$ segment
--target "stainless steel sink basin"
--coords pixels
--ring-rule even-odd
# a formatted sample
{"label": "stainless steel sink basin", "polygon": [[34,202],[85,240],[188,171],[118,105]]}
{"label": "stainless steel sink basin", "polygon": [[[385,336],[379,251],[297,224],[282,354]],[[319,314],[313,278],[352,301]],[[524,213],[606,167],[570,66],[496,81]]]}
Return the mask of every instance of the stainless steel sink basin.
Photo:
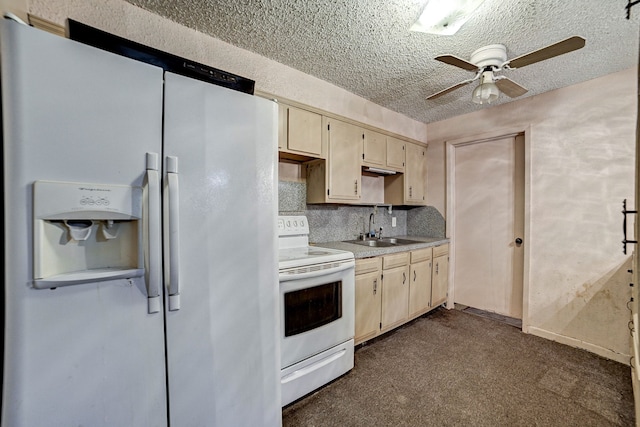
{"label": "stainless steel sink basin", "polygon": [[420,243],[422,242],[410,240],[405,239],[389,238],[377,239],[373,238],[369,238],[364,240],[350,240],[345,243],[351,243],[371,247],[390,247]]}
{"label": "stainless steel sink basin", "polygon": [[345,241],[348,243],[358,244],[359,245],[373,247],[388,247],[395,246],[395,244],[383,240],[375,239],[368,239],[364,240],[355,240]]}
{"label": "stainless steel sink basin", "polygon": [[410,244],[423,243],[423,242],[406,239],[390,238],[383,238],[382,241],[392,243],[390,244],[397,245],[406,245]]}

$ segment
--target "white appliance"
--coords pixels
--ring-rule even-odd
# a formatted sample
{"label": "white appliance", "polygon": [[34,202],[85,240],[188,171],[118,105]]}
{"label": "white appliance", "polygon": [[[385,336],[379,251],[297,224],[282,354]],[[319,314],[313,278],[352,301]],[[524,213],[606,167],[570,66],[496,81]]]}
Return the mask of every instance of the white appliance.
{"label": "white appliance", "polygon": [[309,227],[305,216],[280,216],[278,220],[280,285],[280,317],[282,406],[286,405],[318,388],[352,369],[354,365],[355,261],[352,252],[310,246],[308,241]]}
{"label": "white appliance", "polygon": [[276,162],[277,108],[273,102],[189,78],[3,19],[1,25],[2,105],[4,157],[4,338],[2,426],[281,426],[279,328],[277,306]]}

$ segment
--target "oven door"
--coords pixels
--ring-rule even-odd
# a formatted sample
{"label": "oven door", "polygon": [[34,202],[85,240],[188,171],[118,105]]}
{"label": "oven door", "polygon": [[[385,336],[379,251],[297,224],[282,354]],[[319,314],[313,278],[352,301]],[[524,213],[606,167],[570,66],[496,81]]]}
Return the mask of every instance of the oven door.
{"label": "oven door", "polygon": [[280,272],[281,360],[283,369],[346,341],[354,337],[354,286],[355,280],[354,271],[355,263],[353,259],[324,265],[298,268]]}

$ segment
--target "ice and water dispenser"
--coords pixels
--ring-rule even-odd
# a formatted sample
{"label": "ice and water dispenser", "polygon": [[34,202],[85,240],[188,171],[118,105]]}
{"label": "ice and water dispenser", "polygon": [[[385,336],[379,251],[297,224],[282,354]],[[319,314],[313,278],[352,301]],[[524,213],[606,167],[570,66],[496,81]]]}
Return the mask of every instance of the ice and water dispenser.
{"label": "ice and water dispenser", "polygon": [[145,275],[142,238],[142,188],[129,186],[38,181],[34,185],[34,288],[48,288],[109,280],[137,277]]}

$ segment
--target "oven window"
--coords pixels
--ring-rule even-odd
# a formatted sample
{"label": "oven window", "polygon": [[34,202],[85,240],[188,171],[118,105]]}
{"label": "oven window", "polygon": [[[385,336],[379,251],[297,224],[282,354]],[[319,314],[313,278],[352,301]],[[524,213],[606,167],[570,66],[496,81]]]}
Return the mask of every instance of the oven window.
{"label": "oven window", "polygon": [[311,330],[329,323],[342,317],[342,281],[335,282],[313,287],[285,293],[284,298],[284,309],[285,337],[291,336]]}

